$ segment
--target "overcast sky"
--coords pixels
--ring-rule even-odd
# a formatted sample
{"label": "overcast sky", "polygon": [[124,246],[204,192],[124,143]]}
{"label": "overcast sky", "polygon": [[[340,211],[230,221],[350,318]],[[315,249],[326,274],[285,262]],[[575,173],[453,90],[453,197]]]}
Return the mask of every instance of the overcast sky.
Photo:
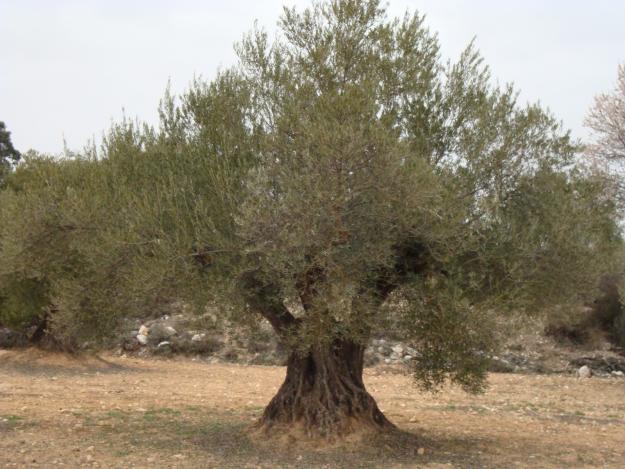
{"label": "overcast sky", "polygon": [[[43,152],[60,153],[65,139],[70,149],[79,149],[91,138],[98,139],[111,122],[120,118],[124,109],[127,116],[155,123],[158,102],[169,79],[174,92],[181,92],[196,74],[210,79],[219,67],[225,67],[235,62],[232,46],[256,21],[272,32],[283,4],[305,6],[309,0],[187,0],[181,1],[133,0],[0,0],[0,120],[5,121],[16,147],[22,151],[32,148]],[[438,32],[444,58],[455,58],[473,36],[498,82],[513,82],[521,92],[522,101],[539,101],[550,108],[578,138],[587,136],[582,120],[595,94],[612,88],[616,78],[618,64],[625,61],[625,0],[390,0],[389,12],[399,16],[407,9],[425,12],[430,29]]]}

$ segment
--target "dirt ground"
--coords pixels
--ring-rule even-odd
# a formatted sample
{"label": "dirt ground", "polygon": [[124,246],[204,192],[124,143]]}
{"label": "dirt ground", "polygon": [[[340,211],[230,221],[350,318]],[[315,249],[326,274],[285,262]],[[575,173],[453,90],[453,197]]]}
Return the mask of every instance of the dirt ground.
{"label": "dirt ground", "polygon": [[0,351],[0,467],[196,468],[359,467],[625,467],[625,381],[621,378],[593,378],[582,381],[570,376],[491,375],[489,391],[477,397],[453,388],[436,395],[418,393],[409,377],[392,368],[367,369],[365,382],[385,413],[403,432],[358,443],[318,449],[299,445],[279,448],[249,437],[248,429],[283,380],[285,368],[211,364],[185,359],[161,361],[113,357],[72,358],[33,351]]}

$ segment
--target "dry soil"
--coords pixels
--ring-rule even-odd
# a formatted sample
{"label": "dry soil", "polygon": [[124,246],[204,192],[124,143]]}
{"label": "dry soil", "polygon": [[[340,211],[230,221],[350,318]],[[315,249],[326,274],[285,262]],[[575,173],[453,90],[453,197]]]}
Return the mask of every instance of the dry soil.
{"label": "dry soil", "polygon": [[281,383],[285,368],[206,363],[189,359],[147,360],[106,355],[99,357],[70,357],[32,351],[0,351],[0,467],[196,468],[359,467],[625,467],[625,380],[621,378],[595,378],[580,380],[572,376],[492,374],[487,393],[474,397],[452,387],[435,396],[417,391],[411,379],[396,368],[374,368],[366,370],[366,385],[388,417],[403,431],[399,434],[372,438],[362,442],[321,448],[297,445],[280,447],[250,438],[248,430]]}

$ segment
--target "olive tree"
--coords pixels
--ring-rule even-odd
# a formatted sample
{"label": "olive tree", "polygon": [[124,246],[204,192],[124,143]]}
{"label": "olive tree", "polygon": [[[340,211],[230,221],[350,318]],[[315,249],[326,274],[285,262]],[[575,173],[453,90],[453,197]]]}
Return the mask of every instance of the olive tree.
{"label": "olive tree", "polygon": [[[291,352],[285,382],[264,412],[260,427],[270,432],[301,430],[306,434],[332,436],[366,428],[384,429],[392,426],[366,391],[362,376],[365,344],[395,314],[405,340],[419,350],[419,357],[410,364],[419,383],[431,389],[448,380],[474,391],[483,387],[488,358],[494,347],[494,319],[510,309],[536,311],[552,305],[574,302],[592,289],[598,270],[605,266],[610,244],[618,239],[610,201],[603,198],[601,185],[584,177],[573,165],[577,146],[551,115],[536,105],[519,106],[512,86],[494,87],[478,53],[471,44],[456,63],[441,64],[437,37],[428,31],[418,14],[390,20],[378,0],[335,0],[315,4],[302,12],[286,8],[279,23],[281,34],[272,42],[264,31],[254,30],[237,46],[241,64],[232,72],[241,83],[238,109],[226,116],[214,115],[207,128],[187,123],[188,134],[209,144],[211,157],[224,166],[246,154],[244,171],[219,171],[228,189],[219,197],[230,204],[222,221],[207,213],[213,231],[198,244],[211,259],[228,258],[231,292],[242,301],[245,311],[265,318]],[[185,124],[184,112],[171,112],[169,121]]]}
{"label": "olive tree", "polygon": [[[387,328],[390,321],[419,355],[408,364],[420,385],[432,390],[449,381],[474,392],[483,389],[489,359],[496,346],[496,332],[509,311],[530,313],[578,302],[591,293],[619,241],[612,203],[605,196],[602,180],[590,178],[574,165],[578,146],[550,114],[536,105],[519,105],[512,86],[495,86],[477,51],[471,44],[456,62],[441,63],[438,41],[418,14],[390,20],[379,0],[327,0],[302,11],[285,9],[274,41],[263,30],[254,30],[237,45],[240,63],[207,83],[198,79],[182,97],[165,96],[160,107],[161,123],[158,129],[121,122],[108,134],[102,151],[66,162],[58,175],[42,184],[7,191],[13,212],[4,211],[7,220],[20,211],[21,197],[40,196],[25,204],[43,223],[13,222],[1,234],[2,278],[44,276],[36,259],[50,256],[46,286],[59,311],[58,325],[78,325],[89,318],[118,317],[125,304],[138,311],[137,299],[178,298],[201,306],[209,300],[225,306],[223,315],[252,324],[266,319],[290,354],[284,383],[263,413],[258,428],[270,434],[292,433],[330,438],[362,430],[392,429],[363,382],[364,351],[370,339]],[[45,250],[31,234],[38,225],[60,237]],[[24,240],[41,249],[24,265]],[[63,258],[76,260],[70,269]],[[36,210],[45,203],[51,211]]]}

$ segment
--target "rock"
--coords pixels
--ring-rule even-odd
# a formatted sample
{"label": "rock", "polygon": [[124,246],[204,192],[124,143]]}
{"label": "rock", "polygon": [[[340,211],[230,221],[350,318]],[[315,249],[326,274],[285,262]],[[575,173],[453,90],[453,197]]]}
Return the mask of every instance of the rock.
{"label": "rock", "polygon": [[623,377],[625,374],[621,371],[614,371],[610,374],[613,376],[618,377]]}
{"label": "rock", "polygon": [[168,341],[163,341],[158,344],[157,348],[160,349],[162,348],[171,346],[171,343]]}
{"label": "rock", "polygon": [[26,344],[26,338],[24,335],[3,327],[0,327],[0,348],[8,348],[15,347]]}
{"label": "rock", "polygon": [[417,454],[420,456],[423,456],[425,453],[425,448],[422,448],[422,447],[417,450]]}
{"label": "rock", "polygon": [[390,359],[396,361],[401,359],[401,354],[397,353],[398,352],[394,352],[390,355]]}
{"label": "rock", "polygon": [[411,361],[414,358],[410,355],[405,355],[403,358],[404,361],[407,362]]}
{"label": "rock", "polygon": [[192,342],[200,342],[205,336],[205,334],[199,334],[197,333],[193,335],[191,339]]}
{"label": "rock", "polygon": [[394,354],[400,355],[403,353],[404,349],[402,345],[398,344],[390,348]]}
{"label": "rock", "polygon": [[150,327],[149,334],[149,339],[150,345],[157,346],[160,342],[167,341],[171,339],[177,335],[177,331],[171,326],[165,324],[159,323],[155,323]]}
{"label": "rock", "polygon": [[590,378],[592,375],[592,371],[588,366],[584,365],[585,366],[580,367],[577,372],[577,376],[581,379]]}
{"label": "rock", "polygon": [[511,373],[515,371],[515,366],[506,360],[497,356],[492,356],[489,362],[488,371],[496,373]]}
{"label": "rock", "polygon": [[611,353],[596,353],[592,355],[580,357],[570,361],[570,365],[577,368],[578,367],[587,366],[592,370],[594,374],[609,374],[613,371],[621,371],[625,372],[625,358]]}
{"label": "rock", "polygon": [[377,354],[375,349],[369,347],[365,350],[364,357],[364,363],[366,367],[374,366],[380,362],[382,358],[381,356]]}
{"label": "rock", "polygon": [[141,325],[140,329],[139,327],[138,335],[140,335],[147,336],[149,333],[149,329],[147,326],[143,325]]}
{"label": "rock", "polygon": [[137,336],[136,336],[132,338],[125,338],[122,342],[121,347],[123,351],[131,352],[135,351],[140,348],[141,344],[139,343],[138,342]]}
{"label": "rock", "polygon": [[136,337],[137,341],[142,345],[147,345],[148,341],[148,339],[147,335],[142,334],[138,334]]}
{"label": "rock", "polygon": [[170,336],[173,336],[177,334],[177,330],[170,326],[165,326],[163,329],[164,332]]}

